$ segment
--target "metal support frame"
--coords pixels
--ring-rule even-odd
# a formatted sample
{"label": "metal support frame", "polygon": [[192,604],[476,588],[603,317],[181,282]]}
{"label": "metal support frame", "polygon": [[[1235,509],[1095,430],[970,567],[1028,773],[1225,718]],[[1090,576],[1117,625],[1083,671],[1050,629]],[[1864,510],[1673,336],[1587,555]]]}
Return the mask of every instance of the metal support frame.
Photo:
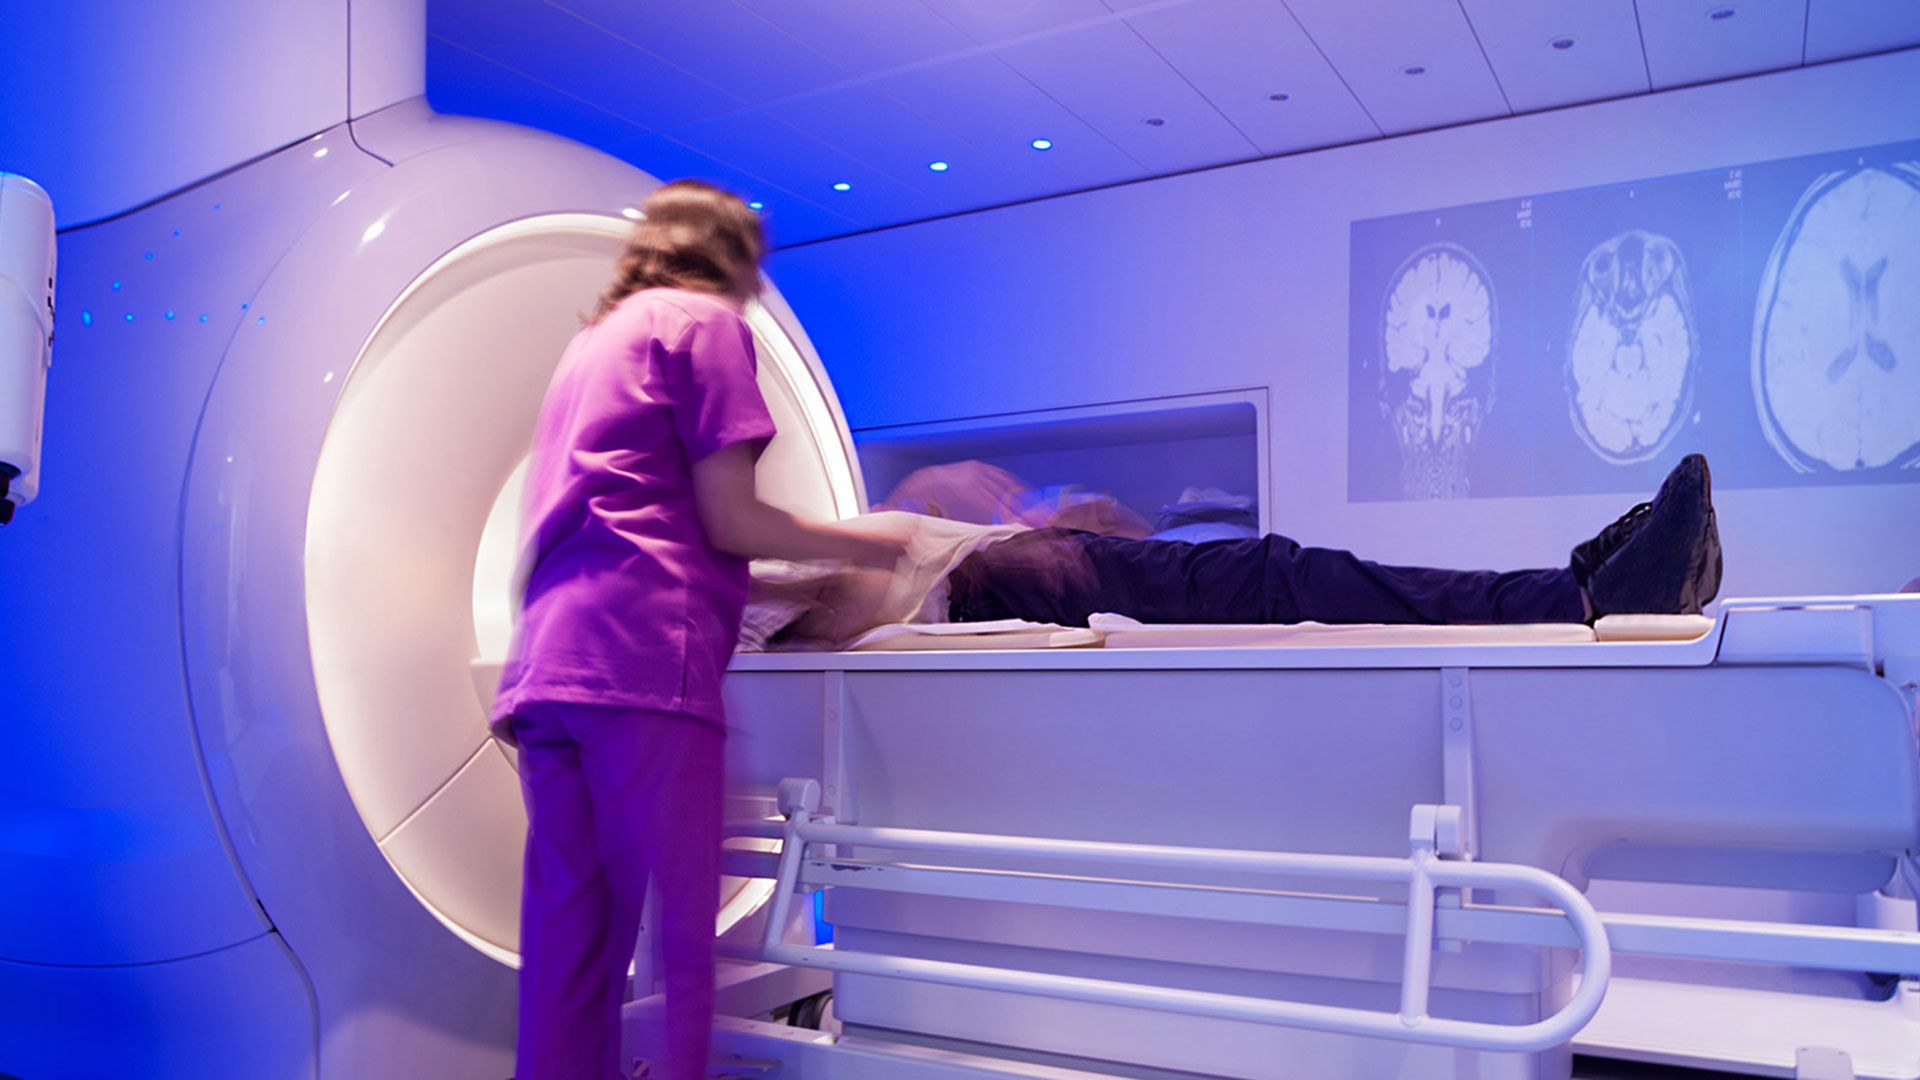
{"label": "metal support frame", "polygon": [[[1077,841],[845,825],[818,815],[822,787],[815,781],[789,779],[780,785],[781,808],[788,816],[771,916],[755,958],[798,966],[1012,992],[1469,1049],[1514,1052],[1540,1051],[1568,1041],[1598,1010],[1610,971],[1610,948],[1598,915],[1572,885],[1533,867],[1445,860],[1436,849],[1436,836],[1458,832],[1456,808],[1421,806],[1412,813],[1413,852],[1406,858],[1322,855]],[[809,844],[853,845],[863,849],[1047,859],[1066,865],[1124,865],[1136,870],[1211,870],[1405,884],[1409,891],[1402,926],[1408,938],[1399,1014],[906,957],[786,944],[781,939],[792,898],[802,885],[802,867]],[[1436,1018],[1427,1013],[1435,923],[1435,889],[1471,886],[1521,890],[1550,900],[1586,957],[1585,979],[1566,1005],[1546,1019],[1518,1026]],[[1188,890],[1170,883],[1111,882],[1121,888],[1160,890],[1169,897]]]}

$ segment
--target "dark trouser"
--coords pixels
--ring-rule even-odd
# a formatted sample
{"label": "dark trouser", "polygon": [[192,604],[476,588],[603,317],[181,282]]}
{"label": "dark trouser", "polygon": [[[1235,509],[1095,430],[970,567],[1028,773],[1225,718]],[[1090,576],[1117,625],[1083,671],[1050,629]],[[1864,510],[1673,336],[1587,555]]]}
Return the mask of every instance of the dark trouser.
{"label": "dark trouser", "polygon": [[[1583,622],[1587,614],[1571,570],[1463,571],[1381,565],[1339,550],[1306,548],[1283,536],[1194,544],[1106,537],[1054,528],[1021,534],[971,555],[949,576],[949,616],[956,623],[1014,618],[1084,627],[1090,614],[1108,612],[1156,623],[1386,623],[1451,624]],[[1091,575],[1052,571],[1082,558]]]}

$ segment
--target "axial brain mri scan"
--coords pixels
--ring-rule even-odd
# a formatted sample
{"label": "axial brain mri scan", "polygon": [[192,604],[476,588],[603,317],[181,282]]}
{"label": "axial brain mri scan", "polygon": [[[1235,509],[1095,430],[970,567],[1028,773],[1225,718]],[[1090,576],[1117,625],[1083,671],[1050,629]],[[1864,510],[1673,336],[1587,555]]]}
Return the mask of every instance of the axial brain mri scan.
{"label": "axial brain mri scan", "polygon": [[1380,407],[1393,429],[1401,454],[1403,495],[1416,498],[1450,498],[1468,495],[1467,454],[1493,401],[1492,357],[1497,335],[1496,303],[1485,271],[1471,253],[1454,243],[1435,243],[1415,251],[1394,274],[1384,303]]}
{"label": "axial brain mri scan", "polygon": [[1920,295],[1920,163],[1908,162],[1885,167],[1866,166],[1829,173],[1814,181],[1801,198],[1775,244],[1764,273],[1755,315],[1752,366],[1755,399],[1768,440],[1797,472],[1811,473],[1826,469],[1844,472],[1920,464],[1920,305],[1912,301]]}
{"label": "axial brain mri scan", "polygon": [[1626,464],[1648,459],[1664,448],[1683,424],[1691,402],[1697,345],[1684,258],[1671,238],[1636,229],[1621,233],[1592,249],[1583,262],[1568,350],[1567,385],[1572,424],[1591,451],[1610,464]]}

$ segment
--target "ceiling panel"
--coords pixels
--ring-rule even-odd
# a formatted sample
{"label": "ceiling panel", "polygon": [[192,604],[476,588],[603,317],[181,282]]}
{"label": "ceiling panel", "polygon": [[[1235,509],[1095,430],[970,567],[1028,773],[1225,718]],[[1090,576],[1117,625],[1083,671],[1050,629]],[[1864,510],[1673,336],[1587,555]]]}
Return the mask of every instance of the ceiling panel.
{"label": "ceiling panel", "polygon": [[1501,0],[1459,0],[1513,110],[1523,112],[1638,93],[1650,89],[1633,0],[1583,0],[1547,4]]}
{"label": "ceiling panel", "polygon": [[556,4],[607,31],[671,61],[675,66],[747,102],[758,102],[811,89],[848,77],[846,71],[778,26],[731,0],[705,0],[697,5],[678,0],[552,0]]}
{"label": "ceiling panel", "polygon": [[1808,11],[1804,60],[1813,63],[1920,45],[1920,4],[1910,0],[1811,0]]}
{"label": "ceiling panel", "polygon": [[[940,64],[908,70],[876,80],[873,85],[1024,175],[1048,192],[1067,191],[1145,177],[1147,170],[1000,60],[990,55],[972,55]],[[1029,144],[1038,137],[1052,141],[1051,149],[1036,152]]]}
{"label": "ceiling panel", "polygon": [[1101,0],[920,0],[978,43],[994,43],[1021,36],[1051,30],[1089,19],[1107,17],[1113,11]]}
{"label": "ceiling panel", "polygon": [[[1510,109],[1463,12],[1456,4],[1421,0],[1374,0],[1363,18],[1356,15],[1350,0],[1287,0],[1290,9],[1382,130],[1394,134],[1506,115]],[[1423,66],[1421,74],[1403,73],[1411,65]]]}
{"label": "ceiling panel", "polygon": [[1108,22],[1023,42],[997,51],[999,56],[1038,87],[1154,173],[1170,172],[1259,156],[1259,148],[1229,122],[1129,26],[1121,22]]}
{"label": "ceiling panel", "polygon": [[[1654,90],[1797,66],[1802,62],[1807,16],[1805,0],[1671,0],[1641,5],[1639,15],[1645,54]],[[1910,5],[1914,0],[1897,0]]]}
{"label": "ceiling panel", "polygon": [[[783,187],[867,228],[937,214],[940,207],[907,187],[757,108],[678,127],[665,134],[672,140],[755,176],[775,179]],[[833,190],[836,182],[850,185],[846,192]]]}
{"label": "ceiling panel", "polygon": [[915,0],[739,0],[747,6],[855,74],[869,74],[972,47],[974,43],[956,27]]}
{"label": "ceiling panel", "polygon": [[784,246],[856,231],[860,225],[772,183],[700,153],[659,134],[625,140],[606,149],[663,181],[691,178],[703,180],[733,192],[751,202],[759,202],[771,243]]}
{"label": "ceiling panel", "polygon": [[429,4],[429,31],[521,73],[600,106],[645,128],[655,129],[736,106],[741,102],[644,50],[619,39],[542,0],[475,0],[465,4]]}
{"label": "ceiling panel", "polygon": [[[771,114],[913,189],[947,212],[1021,200],[1045,193],[1036,184],[871,85],[863,83],[768,106]],[[946,166],[937,172],[929,166],[936,161]]]}
{"label": "ceiling panel", "polygon": [[1127,19],[1140,35],[1265,154],[1277,154],[1375,137],[1381,132],[1279,0],[1196,0],[1192,3],[1156,7]]}
{"label": "ceiling panel", "polygon": [[426,84],[429,101],[438,112],[487,117],[543,129],[594,146],[603,146],[639,133],[641,129],[619,116],[503,67],[497,63],[436,36],[428,36],[426,50]]}

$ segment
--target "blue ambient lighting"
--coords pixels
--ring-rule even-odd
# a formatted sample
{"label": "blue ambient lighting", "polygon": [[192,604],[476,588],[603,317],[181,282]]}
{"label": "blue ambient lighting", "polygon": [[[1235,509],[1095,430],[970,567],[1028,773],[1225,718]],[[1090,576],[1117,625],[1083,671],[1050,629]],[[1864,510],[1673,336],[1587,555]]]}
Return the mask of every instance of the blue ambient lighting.
{"label": "blue ambient lighting", "polygon": [[215,211],[221,210],[223,204],[217,203],[214,204],[212,209]]}
{"label": "blue ambient lighting", "polygon": [[129,312],[130,313],[125,314],[125,321],[130,322],[134,321],[134,314]]}
{"label": "blue ambient lighting", "polygon": [[265,316],[259,316],[257,320],[257,324],[264,324],[265,320]]}
{"label": "blue ambient lighting", "polygon": [[838,182],[832,185],[834,191],[845,192],[851,190],[851,185],[846,182]]}
{"label": "blue ambient lighting", "polygon": [[204,313],[198,318],[201,323],[207,323],[209,320],[209,315]]}
{"label": "blue ambient lighting", "polygon": [[172,234],[175,237],[179,237],[181,234],[181,230],[175,229]]}
{"label": "blue ambient lighting", "polygon": [[154,259],[154,252],[147,252],[144,256],[146,260],[150,261]]}
{"label": "blue ambient lighting", "polygon": [[175,312],[170,310],[164,314],[165,319],[172,322],[175,318]]}
{"label": "blue ambient lighting", "polygon": [[243,302],[240,306],[241,311],[247,310],[249,306],[249,302]]}
{"label": "blue ambient lighting", "polygon": [[759,201],[752,201],[747,204],[750,209],[757,211],[764,210],[764,204]]}
{"label": "blue ambient lighting", "polygon": [[82,324],[86,326],[91,326],[93,322],[93,318],[90,310],[83,310],[81,313]]}
{"label": "blue ambient lighting", "polygon": [[950,168],[949,163],[945,161],[934,161],[929,164],[929,169],[936,172],[945,172]]}
{"label": "blue ambient lighting", "polygon": [[116,280],[112,284],[112,289],[116,291],[120,290],[122,286],[121,282]]}
{"label": "blue ambient lighting", "polygon": [[1030,144],[1033,149],[1043,151],[1051,148],[1053,144],[1050,140],[1042,138],[1034,139]]}

